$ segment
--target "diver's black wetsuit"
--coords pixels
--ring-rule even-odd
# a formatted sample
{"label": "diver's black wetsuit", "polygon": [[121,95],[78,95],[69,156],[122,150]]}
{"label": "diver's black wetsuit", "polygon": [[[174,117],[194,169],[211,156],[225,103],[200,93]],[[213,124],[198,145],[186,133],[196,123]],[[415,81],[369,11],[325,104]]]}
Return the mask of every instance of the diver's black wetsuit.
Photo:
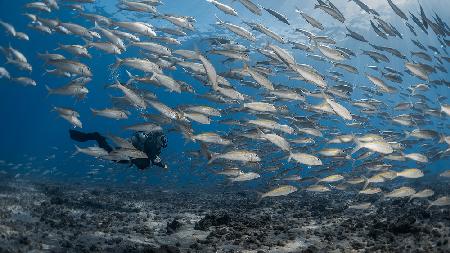
{"label": "diver's black wetsuit", "polygon": [[[140,132],[136,132],[131,139],[133,146],[137,149],[142,151],[147,154],[148,158],[142,158],[132,159],[131,164],[135,165],[142,170],[150,166],[151,164],[156,165],[162,168],[167,168],[167,166],[163,163],[159,157],[160,152],[161,154],[161,149],[167,147],[167,140],[163,132],[146,133]],[[115,150],[107,143],[106,138],[97,132],[89,133],[85,133],[75,130],[69,130],[70,138],[76,141],[81,142],[85,142],[91,140],[97,140],[98,146],[109,152]],[[126,160],[116,161],[116,162],[121,163],[130,163],[130,161]]]}

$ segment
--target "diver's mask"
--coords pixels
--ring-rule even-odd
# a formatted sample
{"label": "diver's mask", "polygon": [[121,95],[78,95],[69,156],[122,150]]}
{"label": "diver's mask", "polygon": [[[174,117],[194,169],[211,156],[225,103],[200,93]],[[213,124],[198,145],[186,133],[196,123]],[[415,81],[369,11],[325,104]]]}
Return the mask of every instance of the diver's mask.
{"label": "diver's mask", "polygon": [[168,147],[167,146],[168,141],[165,135],[162,135],[158,137],[158,143],[160,147],[164,148]]}

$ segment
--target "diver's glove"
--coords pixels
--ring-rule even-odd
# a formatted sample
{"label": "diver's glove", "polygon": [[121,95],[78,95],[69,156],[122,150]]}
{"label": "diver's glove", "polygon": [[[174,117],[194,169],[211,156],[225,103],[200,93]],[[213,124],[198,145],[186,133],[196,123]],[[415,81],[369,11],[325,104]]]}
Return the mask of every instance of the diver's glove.
{"label": "diver's glove", "polygon": [[168,168],[168,166],[162,162],[161,158],[159,156],[155,156],[157,157],[153,160],[153,164],[159,167],[166,169]]}

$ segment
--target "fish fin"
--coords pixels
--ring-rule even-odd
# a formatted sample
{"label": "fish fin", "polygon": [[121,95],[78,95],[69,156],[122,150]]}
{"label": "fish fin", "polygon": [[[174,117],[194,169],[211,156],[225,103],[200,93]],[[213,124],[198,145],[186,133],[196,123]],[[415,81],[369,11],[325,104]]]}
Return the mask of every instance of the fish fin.
{"label": "fish fin", "polygon": [[288,161],[289,163],[292,159],[292,153],[291,152],[289,154]]}

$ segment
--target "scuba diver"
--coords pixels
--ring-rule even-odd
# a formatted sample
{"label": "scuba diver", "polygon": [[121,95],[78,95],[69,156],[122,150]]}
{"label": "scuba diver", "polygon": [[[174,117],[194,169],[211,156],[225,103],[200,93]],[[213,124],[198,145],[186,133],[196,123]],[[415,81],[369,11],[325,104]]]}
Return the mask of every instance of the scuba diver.
{"label": "scuba diver", "polygon": [[[134,165],[141,170],[143,170],[151,165],[155,165],[165,169],[169,168],[164,164],[159,156],[161,152],[161,149],[167,147],[167,139],[163,132],[158,131],[156,132],[149,133],[138,131],[140,132],[135,132],[131,138],[131,142],[134,147],[139,150],[144,152],[148,158],[134,158],[130,160],[126,160],[114,161],[118,163]],[[75,130],[69,130],[70,138],[73,140],[80,142],[85,142],[91,140],[95,140],[100,148],[102,148],[109,153],[115,149],[110,146],[107,142],[106,138],[97,132],[89,133],[85,133]]]}

